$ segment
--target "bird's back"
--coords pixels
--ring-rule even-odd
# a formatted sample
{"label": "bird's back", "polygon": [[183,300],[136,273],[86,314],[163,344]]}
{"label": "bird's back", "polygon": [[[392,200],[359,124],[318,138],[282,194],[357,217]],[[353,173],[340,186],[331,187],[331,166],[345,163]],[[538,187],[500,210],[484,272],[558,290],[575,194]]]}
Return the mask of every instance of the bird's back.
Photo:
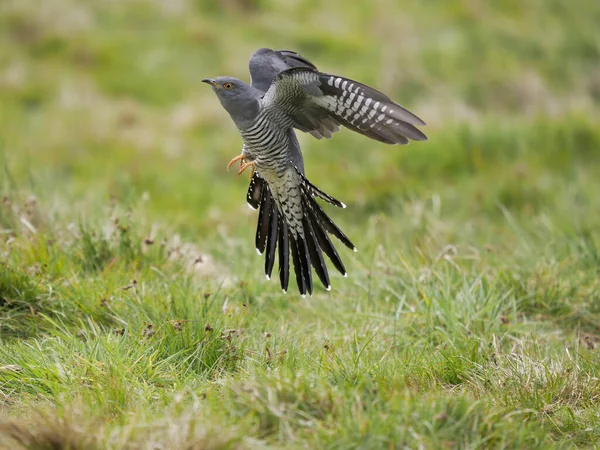
{"label": "bird's back", "polygon": [[283,71],[292,68],[296,68],[303,67],[317,70],[316,66],[308,60],[295,52],[287,50],[274,50],[267,48],[261,48],[253,53],[249,61],[249,68],[251,80],[251,86],[264,92],[268,90],[277,75]]}

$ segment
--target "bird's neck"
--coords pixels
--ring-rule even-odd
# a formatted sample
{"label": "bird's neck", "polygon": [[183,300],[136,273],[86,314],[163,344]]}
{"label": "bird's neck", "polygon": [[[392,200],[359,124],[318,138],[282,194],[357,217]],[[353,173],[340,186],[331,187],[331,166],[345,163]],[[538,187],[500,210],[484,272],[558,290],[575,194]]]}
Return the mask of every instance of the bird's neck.
{"label": "bird's neck", "polygon": [[260,106],[259,98],[254,98],[247,96],[240,96],[229,104],[223,104],[223,105],[239,128],[244,128],[254,123],[259,112]]}

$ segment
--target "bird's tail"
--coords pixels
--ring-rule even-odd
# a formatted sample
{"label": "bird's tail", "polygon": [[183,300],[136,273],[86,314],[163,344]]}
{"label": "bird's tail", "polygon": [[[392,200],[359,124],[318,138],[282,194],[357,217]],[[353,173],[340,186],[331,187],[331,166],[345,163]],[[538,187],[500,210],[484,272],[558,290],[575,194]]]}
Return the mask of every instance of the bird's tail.
{"label": "bird's tail", "polygon": [[[300,200],[295,202],[284,199],[276,199],[269,185],[257,172],[253,175],[247,195],[248,204],[254,209],[259,209],[258,222],[255,241],[257,252],[261,254],[265,253],[265,275],[270,279],[275,261],[275,255],[278,247],[280,284],[283,290],[287,292],[289,281],[289,257],[291,253],[297,285],[301,294],[312,293],[313,287],[311,266],[327,290],[330,290],[330,280],[323,253],[330,259],[334,266],[342,275],[346,276],[346,269],[329,235],[333,235],[349,248],[356,251],[354,245],[329,217],[317,202],[316,197],[338,207],[345,208],[344,204],[319,189],[308,181],[299,171],[295,169],[294,178],[300,181],[295,190]],[[290,211],[290,204],[294,205],[294,211]]]}

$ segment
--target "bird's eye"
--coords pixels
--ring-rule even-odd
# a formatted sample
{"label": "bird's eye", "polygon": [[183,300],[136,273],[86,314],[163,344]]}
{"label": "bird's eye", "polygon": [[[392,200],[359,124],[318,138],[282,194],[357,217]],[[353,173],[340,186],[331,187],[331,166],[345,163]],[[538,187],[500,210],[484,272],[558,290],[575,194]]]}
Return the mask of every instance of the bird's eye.
{"label": "bird's eye", "polygon": [[233,85],[232,83],[228,82],[227,82],[223,84],[223,88],[228,90],[232,89]]}

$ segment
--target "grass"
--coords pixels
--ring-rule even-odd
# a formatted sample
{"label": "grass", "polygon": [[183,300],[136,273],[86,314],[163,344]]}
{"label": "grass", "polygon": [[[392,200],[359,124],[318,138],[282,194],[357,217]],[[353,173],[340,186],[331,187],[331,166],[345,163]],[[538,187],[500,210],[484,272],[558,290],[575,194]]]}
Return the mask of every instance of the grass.
{"label": "grass", "polygon": [[[476,448],[597,448],[600,444],[600,218],[599,41],[600,6],[587,0],[478,3],[463,1],[340,3],[248,1],[98,2],[7,0],[0,21],[0,447],[9,449]],[[358,253],[341,250],[350,277],[332,276],[332,293],[318,287],[311,298],[282,294],[275,281],[266,281],[252,244],[256,217],[244,204],[247,182],[223,171],[226,163],[239,150],[240,138],[211,92],[198,81],[204,77],[230,73],[245,79],[247,59],[252,50],[262,46],[297,49],[323,69],[377,85],[428,121],[429,142],[391,149],[345,131],[328,142],[300,136],[310,180],[349,206],[329,213],[358,246]]]}

